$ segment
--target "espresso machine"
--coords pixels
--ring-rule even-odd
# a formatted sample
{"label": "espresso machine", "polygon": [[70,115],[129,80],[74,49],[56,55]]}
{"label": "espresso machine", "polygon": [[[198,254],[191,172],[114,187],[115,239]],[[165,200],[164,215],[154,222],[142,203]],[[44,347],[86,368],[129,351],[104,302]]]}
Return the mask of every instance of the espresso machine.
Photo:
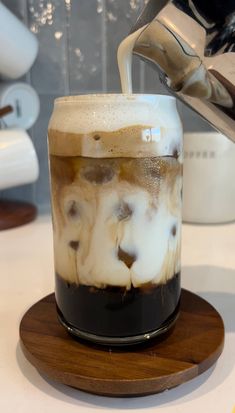
{"label": "espresso machine", "polygon": [[214,127],[235,142],[235,4],[234,0],[219,1],[199,0],[149,0],[138,19],[132,28],[131,33],[143,28],[135,43],[133,53],[152,64],[159,74],[161,80],[171,94],[175,96],[205,119]]}

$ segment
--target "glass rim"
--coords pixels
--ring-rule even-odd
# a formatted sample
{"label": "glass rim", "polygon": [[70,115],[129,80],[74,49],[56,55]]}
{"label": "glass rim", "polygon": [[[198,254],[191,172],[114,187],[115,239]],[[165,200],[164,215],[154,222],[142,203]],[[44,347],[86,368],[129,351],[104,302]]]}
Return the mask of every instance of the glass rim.
{"label": "glass rim", "polygon": [[157,98],[161,100],[176,101],[176,97],[169,95],[158,94],[138,93],[129,94],[117,93],[93,93],[95,94],[90,94],[72,95],[59,97],[54,100],[54,105],[61,104],[71,103],[90,102],[105,102],[106,99],[108,102],[129,101],[134,101],[136,102],[141,101],[141,98],[147,98],[153,100]]}

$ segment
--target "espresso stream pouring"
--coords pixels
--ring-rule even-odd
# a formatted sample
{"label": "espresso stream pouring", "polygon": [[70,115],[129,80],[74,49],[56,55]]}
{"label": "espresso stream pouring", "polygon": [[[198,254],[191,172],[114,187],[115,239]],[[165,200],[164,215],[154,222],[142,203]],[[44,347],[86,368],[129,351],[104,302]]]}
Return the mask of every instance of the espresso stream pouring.
{"label": "espresso stream pouring", "polygon": [[121,44],[119,48],[119,66],[121,61],[126,64],[126,69],[120,70],[122,77],[122,87],[125,92],[131,92],[126,86],[131,84],[131,65],[127,63],[131,58],[132,53],[153,64],[160,74],[160,78],[170,92],[199,114],[216,128],[235,142],[235,0],[228,0],[224,3],[217,1],[211,3],[199,0],[149,0],[139,18],[133,27],[130,34]]}

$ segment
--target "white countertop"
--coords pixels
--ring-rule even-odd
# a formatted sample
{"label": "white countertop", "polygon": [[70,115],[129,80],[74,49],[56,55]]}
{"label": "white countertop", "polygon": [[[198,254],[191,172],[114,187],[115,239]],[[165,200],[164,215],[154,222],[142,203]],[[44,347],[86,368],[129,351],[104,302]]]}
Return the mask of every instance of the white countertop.
{"label": "white countertop", "polygon": [[14,229],[0,232],[0,324],[1,328],[0,341],[0,404],[1,412],[8,413],[28,412],[39,413],[55,412],[60,413],[74,412],[85,413],[94,412],[98,410],[106,412],[116,411],[129,412],[134,409],[139,412],[190,413],[202,412],[225,413],[232,413],[235,408],[235,224],[208,226],[183,225],[182,266],[182,285],[207,299],[221,314],[225,324],[226,334],[224,351],[215,366],[197,378],[176,388],[157,395],[126,399],[110,398],[91,395],[45,379],[36,370],[24,357],[19,345],[19,323],[25,311],[35,302],[52,291],[54,282],[53,268],[52,232],[49,216],[41,216],[33,223]]}

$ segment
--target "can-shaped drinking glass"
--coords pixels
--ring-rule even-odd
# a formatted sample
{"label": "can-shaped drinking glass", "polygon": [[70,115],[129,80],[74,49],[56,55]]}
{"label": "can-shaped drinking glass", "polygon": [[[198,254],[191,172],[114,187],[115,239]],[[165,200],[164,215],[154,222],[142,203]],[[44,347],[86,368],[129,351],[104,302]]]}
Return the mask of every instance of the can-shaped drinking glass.
{"label": "can-shaped drinking glass", "polygon": [[66,97],[56,99],[49,126],[48,141],[49,147],[56,287],[55,292],[58,315],[61,322],[69,331],[76,336],[102,344],[122,345],[143,342],[168,330],[174,323],[179,312],[180,292],[180,262],[182,183],[182,128],[174,97],[157,95],[135,95],[105,94]]}

